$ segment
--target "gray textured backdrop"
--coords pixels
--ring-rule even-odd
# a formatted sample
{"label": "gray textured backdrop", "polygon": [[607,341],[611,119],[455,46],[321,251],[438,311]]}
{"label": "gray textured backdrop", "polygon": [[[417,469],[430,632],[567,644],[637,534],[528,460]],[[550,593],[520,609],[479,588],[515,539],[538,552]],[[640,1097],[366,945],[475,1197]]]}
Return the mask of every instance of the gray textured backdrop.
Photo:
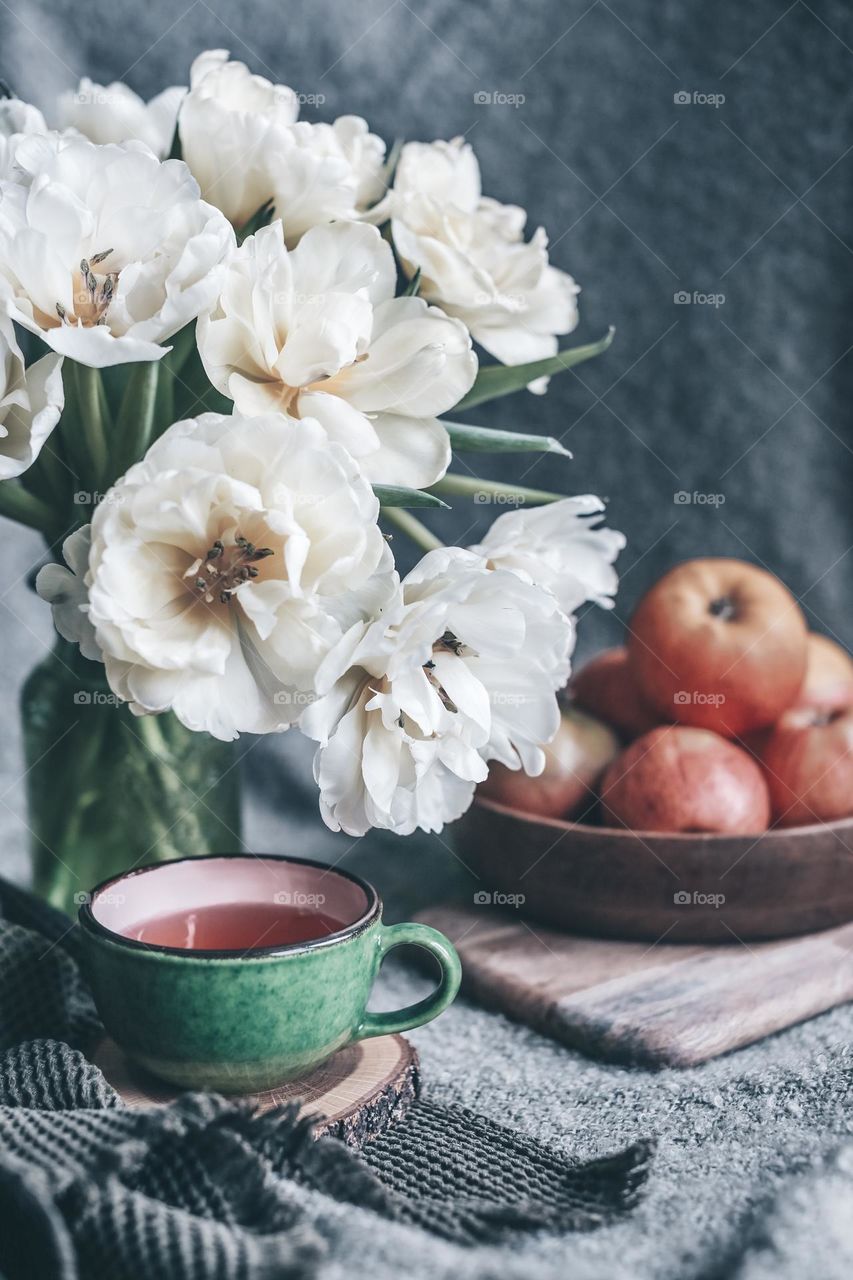
{"label": "gray textured backdrop", "polygon": [[[38,0],[0,0],[0,74],[42,105],[84,72],[100,80],[121,76],[145,93],[184,79],[192,54],[203,47],[225,46],[266,74],[327,98],[325,113],[360,112],[386,137],[428,138],[466,132],[479,151],[488,192],[523,205],[551,232],[555,259],[583,284],[581,341],[615,323],[618,342],[603,360],[557,379],[544,401],[522,393],[488,419],[562,434],[576,455],[574,463],[537,462],[526,480],[610,497],[612,522],[630,536],[616,615],[591,614],[584,624],[585,649],[618,634],[619,621],[655,575],[679,558],[712,552],[762,560],[788,580],[820,628],[852,642],[851,353],[853,13],[847,4],[776,0],[711,4],[698,0],[526,0],[422,0],[223,3]],[[582,1155],[608,1151],[643,1133],[661,1140],[648,1201],[629,1222],[592,1236],[518,1241],[510,1256],[431,1245],[408,1228],[377,1231],[374,1216],[305,1197],[332,1248],[332,1276],[351,1275],[353,1258],[376,1280],[410,1274],[450,1277],[622,1278],[780,1280],[851,1275],[850,1152],[823,1173],[810,1173],[853,1127],[850,1105],[849,1007],[702,1069],[656,1074],[601,1067],[461,1000],[446,1017],[414,1034],[431,1096],[468,1105]],[[245,745],[254,763],[247,844],[348,860],[380,883],[397,918],[457,868],[443,837],[425,841],[332,837],[320,824],[306,756],[295,735]],[[0,714],[14,728],[17,685],[50,640],[47,613],[26,591],[22,576],[38,553],[36,541],[4,525],[0,604],[5,676]],[[9,731],[0,736],[0,836],[3,871],[24,872],[19,740]],[[492,510],[459,506],[451,520],[457,537],[483,530]],[[385,1001],[408,999],[416,981],[400,970],[386,977]],[[475,93],[525,94],[523,107],[477,106]],[[718,506],[674,503],[678,490],[724,495]],[[722,306],[673,303],[679,292],[725,295]],[[725,94],[719,107],[692,101],[693,94]],[[793,1196],[785,1179],[803,1173]]]}
{"label": "gray textured backdrop", "polygon": [[[82,0],[18,0],[0,5],[0,74],[42,106],[84,72],[96,79],[125,78],[143,94],[185,80],[191,56],[202,47],[226,46],[262,73],[327,99],[306,117],[358,112],[386,139],[468,136],[480,156],[487,192],[528,207],[530,224],[549,229],[555,263],[571,271],[583,287],[580,340],[617,325],[617,342],[607,356],[557,380],[544,401],[524,393],[488,411],[490,420],[559,433],[576,455],[573,464],[541,459],[529,468],[528,481],[609,496],[612,521],[629,535],[620,616],[654,577],[676,559],[698,554],[733,554],[764,562],[783,575],[823,627],[853,643],[850,583],[853,363],[850,309],[853,275],[851,198],[853,75],[853,11],[843,2],[756,0],[750,5],[612,0],[483,0],[465,6],[452,0],[275,1],[151,0],[145,4]],[[494,512],[459,504],[451,522],[460,537]],[[724,495],[723,506],[673,503],[678,490]],[[475,104],[482,91],[525,95],[522,107]],[[678,92],[726,96],[722,106],[674,103]],[[677,291],[726,297],[723,305],[673,303]],[[587,642],[612,629],[600,616],[588,625]],[[494,475],[528,469],[524,463],[487,464]]]}
{"label": "gray textured backdrop", "polygon": [[[581,628],[581,653],[616,638],[638,595],[668,565],[691,554],[730,554],[760,561],[784,576],[810,613],[812,625],[853,644],[851,593],[853,337],[849,307],[853,283],[852,155],[853,13],[846,4],[775,0],[710,6],[700,0],[628,5],[624,0],[542,0],[538,3],[379,0],[292,2],[94,3],[90,0],[0,0],[0,76],[49,112],[54,93],[87,74],[100,81],[123,77],[145,95],[185,79],[192,56],[203,47],[226,46],[262,73],[327,100],[315,115],[361,112],[386,139],[468,136],[479,153],[487,192],[522,204],[551,234],[554,260],[582,284],[580,342],[616,324],[617,340],[605,357],[555,379],[544,399],[523,393],[479,412],[482,420],[557,433],[572,448],[575,461],[485,460],[488,473],[573,492],[594,491],[610,499],[610,521],[628,534],[620,598],[613,616],[592,609]],[[35,540],[9,526],[0,571],[0,620],[6,655],[5,709],[10,719],[19,678],[50,638],[44,609],[28,595],[21,575],[38,555]],[[444,538],[470,539],[482,531],[497,509],[460,502],[441,526]],[[305,753],[289,741],[254,748],[261,765],[288,753],[303,781]],[[8,779],[19,777],[17,740],[3,736]],[[524,95],[522,106],[478,104],[481,93]],[[306,818],[320,840],[310,788],[306,789]],[[19,810],[19,789],[12,785],[1,804]]]}

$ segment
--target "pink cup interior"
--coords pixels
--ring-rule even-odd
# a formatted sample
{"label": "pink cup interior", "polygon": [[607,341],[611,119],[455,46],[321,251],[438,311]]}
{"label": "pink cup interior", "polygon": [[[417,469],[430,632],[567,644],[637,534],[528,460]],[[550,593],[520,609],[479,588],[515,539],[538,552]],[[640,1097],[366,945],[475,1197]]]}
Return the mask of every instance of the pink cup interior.
{"label": "pink cup interior", "polygon": [[257,856],[192,859],[162,864],[117,878],[96,893],[91,904],[93,918],[108,930],[123,936],[132,936],[141,925],[162,914],[225,904],[263,904],[285,901],[309,907],[319,894],[323,911],[348,927],[364,916],[369,907],[368,896],[359,884],[320,865],[303,864],[270,857]]}

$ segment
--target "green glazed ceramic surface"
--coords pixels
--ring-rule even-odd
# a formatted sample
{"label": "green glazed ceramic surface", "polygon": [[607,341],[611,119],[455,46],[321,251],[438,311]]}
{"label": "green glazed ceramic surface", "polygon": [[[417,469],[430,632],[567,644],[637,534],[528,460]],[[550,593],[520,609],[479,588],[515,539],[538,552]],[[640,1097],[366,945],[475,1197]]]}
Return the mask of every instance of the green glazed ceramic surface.
{"label": "green glazed ceramic surface", "polygon": [[[255,1092],[304,1073],[353,1040],[411,1029],[433,1019],[451,1003],[459,988],[461,966],[452,944],[440,932],[418,923],[383,925],[380,900],[371,886],[347,874],[292,859],[262,859],[278,875],[297,874],[339,888],[342,880],[364,909],[358,918],[324,938],[277,948],[258,948],[244,953],[177,949],[133,941],[106,925],[110,900],[133,898],[138,876],[157,877],[169,888],[163,873],[191,861],[199,869],[208,863],[208,881],[220,871],[211,864],[226,864],[233,878],[236,863],[256,861],[251,855],[183,860],[140,870],[98,886],[80,912],[85,965],[104,1027],[130,1058],[159,1076],[184,1087],[208,1087],[224,1092]],[[394,1013],[368,1013],[365,1008],[382,959],[392,947],[406,943],[422,946],[436,958],[442,972],[438,988],[421,1002]],[[165,901],[175,904],[174,886]],[[153,881],[145,882],[149,895]]]}

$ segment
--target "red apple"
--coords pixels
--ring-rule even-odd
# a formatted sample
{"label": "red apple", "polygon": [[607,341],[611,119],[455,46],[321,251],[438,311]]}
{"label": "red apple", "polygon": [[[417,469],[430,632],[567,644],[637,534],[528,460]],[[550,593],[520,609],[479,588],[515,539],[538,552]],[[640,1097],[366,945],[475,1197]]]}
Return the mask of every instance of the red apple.
{"label": "red apple", "polygon": [[615,826],[650,832],[710,832],[730,834],[756,833],[766,829],[770,816],[768,788],[759,765],[743,749],[712,731],[684,726],[663,726],[636,739],[608,768],[601,786],[601,799],[606,821]]}
{"label": "red apple", "polygon": [[615,735],[608,726],[579,710],[569,708],[562,712],[560,728],[551,743],[545,747],[546,763],[542,774],[532,777],[521,771],[513,771],[498,763],[491,764],[488,778],[479,788],[479,794],[513,808],[545,817],[569,817],[586,805],[591,806],[595,799],[594,788],[606,767],[618,754],[619,744]]}
{"label": "red apple", "polygon": [[853,693],[845,705],[797,706],[786,711],[764,743],[761,759],[765,769],[775,821],[779,826],[795,826],[833,820],[853,815]]}
{"label": "red apple", "polygon": [[795,700],[795,705],[827,706],[832,705],[846,705],[853,697],[853,659],[840,645],[826,636],[809,632],[807,639],[807,661],[805,677]]}
{"label": "red apple", "polygon": [[751,564],[729,558],[687,561],[667,573],[642,599],[630,623],[629,658],[642,695],[665,718],[671,717],[683,723],[708,728],[732,738],[773,723],[795,699],[806,671],[807,631],[803,614],[790,592],[772,575]]}
{"label": "red apple", "polygon": [[628,740],[646,732],[660,723],[661,718],[643,702],[633,674],[629,668],[628,648],[621,646],[603,651],[586,663],[572,679],[568,691],[578,705],[614,727]]}

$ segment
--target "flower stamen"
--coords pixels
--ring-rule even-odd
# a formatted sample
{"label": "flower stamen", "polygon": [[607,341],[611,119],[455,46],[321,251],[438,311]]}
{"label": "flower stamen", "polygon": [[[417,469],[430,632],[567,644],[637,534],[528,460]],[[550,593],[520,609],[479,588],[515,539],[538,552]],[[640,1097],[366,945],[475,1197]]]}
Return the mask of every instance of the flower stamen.
{"label": "flower stamen", "polygon": [[435,690],[443,706],[451,713],[458,713],[458,708],[432,671],[433,664],[429,662],[423,667],[428,681]]}
{"label": "flower stamen", "polygon": [[212,604],[216,598],[221,604],[228,604],[237,588],[245,583],[258,577],[259,571],[255,563],[275,554],[272,548],[258,547],[240,534],[235,534],[234,545],[226,547],[221,539],[216,539],[202,558],[196,559],[182,576],[192,580],[192,589],[205,603]]}
{"label": "flower stamen", "polygon": [[[433,653],[442,652],[448,652],[458,657],[477,657],[476,653],[455,636],[450,629],[446,629],[433,646]],[[435,675],[435,662],[430,658],[422,667],[429,683],[435,690],[443,706],[451,713],[458,713],[458,708]]]}
{"label": "flower stamen", "polygon": [[452,631],[446,629],[442,635],[436,642],[434,646],[434,650],[443,650],[451,652],[456,656],[469,656],[473,655],[473,651],[467,648],[462,641],[459,640]]}
{"label": "flower stamen", "polygon": [[116,283],[119,277],[119,271],[110,271],[100,277],[92,268],[100,265],[114,252],[111,248],[93,255],[88,259],[82,258],[79,265],[79,277],[75,275],[73,296],[75,300],[74,310],[70,314],[64,304],[56,303],[56,312],[60,323],[85,327],[93,327],[106,324],[107,312],[114,296]]}

